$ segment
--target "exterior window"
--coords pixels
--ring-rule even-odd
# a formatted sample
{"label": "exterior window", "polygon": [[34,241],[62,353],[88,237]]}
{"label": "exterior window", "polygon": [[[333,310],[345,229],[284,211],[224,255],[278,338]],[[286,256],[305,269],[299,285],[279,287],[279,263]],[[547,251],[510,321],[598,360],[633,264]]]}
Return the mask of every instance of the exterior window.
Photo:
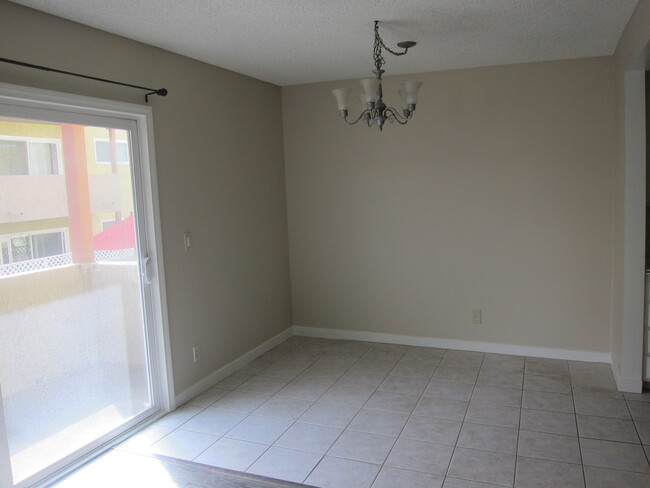
{"label": "exterior window", "polygon": [[56,232],[48,232],[28,235],[0,237],[0,264],[7,264],[54,256],[62,255],[66,253],[66,235],[65,231],[58,231]]}
{"label": "exterior window", "polygon": [[57,175],[62,173],[59,162],[58,144],[51,142],[42,142],[22,140],[10,140],[0,139],[0,176],[31,175]]}
{"label": "exterior window", "polygon": [[58,154],[56,144],[37,142],[29,142],[28,147],[30,174],[37,175],[53,175],[62,174],[59,167]]}
{"label": "exterior window", "polygon": [[64,245],[64,232],[56,232],[54,233],[41,234],[33,235],[32,238],[33,250],[34,258],[41,258],[51,256],[60,255],[65,252]]}
{"label": "exterior window", "polygon": [[[111,157],[110,144],[109,140],[103,139],[94,139],[95,151],[95,159],[98,164],[111,164]],[[120,141],[116,141],[117,161],[120,164],[129,164],[129,146],[127,141]]]}
{"label": "exterior window", "polygon": [[116,222],[115,219],[102,219],[100,223],[101,225],[101,230],[102,232],[113,226]]}
{"label": "exterior window", "polygon": [[7,264],[11,262],[10,260],[8,242],[0,242],[0,252],[1,250],[0,259],[0,264]]}
{"label": "exterior window", "polygon": [[15,237],[11,239],[11,248],[12,252],[13,262],[17,262],[24,261],[32,259],[31,239],[27,236],[22,236],[20,237]]}
{"label": "exterior window", "polygon": [[0,140],[0,175],[25,175],[29,174],[29,170],[27,154],[27,144],[23,141]]}

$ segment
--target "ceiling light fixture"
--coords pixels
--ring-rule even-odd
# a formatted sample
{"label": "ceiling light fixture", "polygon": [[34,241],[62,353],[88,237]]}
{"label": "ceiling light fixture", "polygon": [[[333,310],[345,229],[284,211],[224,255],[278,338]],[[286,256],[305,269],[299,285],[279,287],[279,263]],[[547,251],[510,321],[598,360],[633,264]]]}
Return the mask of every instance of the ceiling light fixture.
{"label": "ceiling light fixture", "polygon": [[391,107],[387,107],[383,101],[382,76],[385,71],[381,68],[386,62],[382,54],[383,49],[396,56],[404,55],[417,43],[413,41],[401,41],[396,45],[405,51],[397,52],[387,47],[379,34],[379,21],[375,20],[374,25],[374,38],[373,55],[375,67],[373,71],[375,78],[368,78],[360,80],[364,92],[360,97],[363,105],[367,107],[354,121],[348,121],[349,98],[352,90],[345,88],[334,89],[332,92],[337,101],[338,107],[342,117],[348,125],[353,125],[362,120],[370,127],[375,124],[381,131],[387,119],[390,123],[396,121],[404,126],[412,117],[416,107],[418,92],[423,82],[411,81],[404,81],[398,90],[403,106],[401,115],[398,110]]}

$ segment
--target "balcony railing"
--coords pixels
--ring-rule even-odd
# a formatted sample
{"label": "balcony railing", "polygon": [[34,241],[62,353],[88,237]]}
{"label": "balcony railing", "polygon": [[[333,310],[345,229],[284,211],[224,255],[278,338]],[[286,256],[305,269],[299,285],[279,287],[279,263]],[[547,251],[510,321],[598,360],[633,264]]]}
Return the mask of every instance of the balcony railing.
{"label": "balcony railing", "polygon": [[[71,253],[64,254],[0,265],[0,277],[12,276],[24,273],[55,268],[73,264],[72,255]],[[136,262],[135,248],[130,249],[108,250],[95,251],[95,258],[96,262]]]}

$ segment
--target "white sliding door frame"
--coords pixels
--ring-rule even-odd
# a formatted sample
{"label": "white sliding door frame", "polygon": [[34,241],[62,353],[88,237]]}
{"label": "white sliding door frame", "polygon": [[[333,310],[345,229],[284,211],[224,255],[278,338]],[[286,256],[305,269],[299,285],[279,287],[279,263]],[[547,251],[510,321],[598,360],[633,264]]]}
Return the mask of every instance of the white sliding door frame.
{"label": "white sliding door frame", "polygon": [[[139,259],[144,293],[144,313],[146,320],[151,384],[153,395],[151,408],[127,422],[119,429],[90,444],[70,457],[66,458],[15,486],[40,486],[64,475],[85,461],[102,453],[142,424],[175,408],[164,273],[153,134],[153,113],[151,107],[72,95],[0,83],[0,111],[3,115],[88,125],[101,125],[103,120],[112,127],[130,130],[134,157],[133,176],[137,214],[145,217],[137,222],[140,239]],[[11,475],[6,479],[5,463],[10,462],[2,402],[0,395],[0,488],[11,488]]]}
{"label": "white sliding door frame", "polygon": [[624,216],[623,323],[621,359],[620,371],[616,372],[617,385],[620,391],[641,393],[643,381],[644,302],[645,258],[646,141],[645,86],[645,64],[641,62],[626,71],[624,75],[625,111],[625,156],[624,167],[625,177]]}
{"label": "white sliding door frame", "polygon": [[6,429],[3,404],[2,403],[2,390],[0,384],[0,488],[12,488],[12,471],[8,441],[6,433]]}

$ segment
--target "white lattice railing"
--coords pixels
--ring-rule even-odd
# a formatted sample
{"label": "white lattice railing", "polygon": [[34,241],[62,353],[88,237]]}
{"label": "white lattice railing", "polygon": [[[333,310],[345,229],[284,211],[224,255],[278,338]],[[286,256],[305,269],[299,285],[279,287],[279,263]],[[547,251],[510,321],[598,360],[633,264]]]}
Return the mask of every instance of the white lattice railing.
{"label": "white lattice railing", "polygon": [[[50,269],[73,264],[71,252],[65,254],[1,265],[0,266],[0,276],[9,276],[33,271]],[[95,251],[95,258],[97,262],[106,262],[125,261],[136,262],[135,248],[127,249],[99,251]]]}
{"label": "white lattice railing", "polygon": [[72,264],[72,257],[71,253],[36,259],[1,265],[0,266],[0,276],[7,276],[38,270],[42,270],[64,266]]}
{"label": "white lattice railing", "polygon": [[107,250],[95,251],[95,258],[97,262],[118,261],[131,261],[135,262],[136,260],[135,248],[128,248],[130,249]]}

